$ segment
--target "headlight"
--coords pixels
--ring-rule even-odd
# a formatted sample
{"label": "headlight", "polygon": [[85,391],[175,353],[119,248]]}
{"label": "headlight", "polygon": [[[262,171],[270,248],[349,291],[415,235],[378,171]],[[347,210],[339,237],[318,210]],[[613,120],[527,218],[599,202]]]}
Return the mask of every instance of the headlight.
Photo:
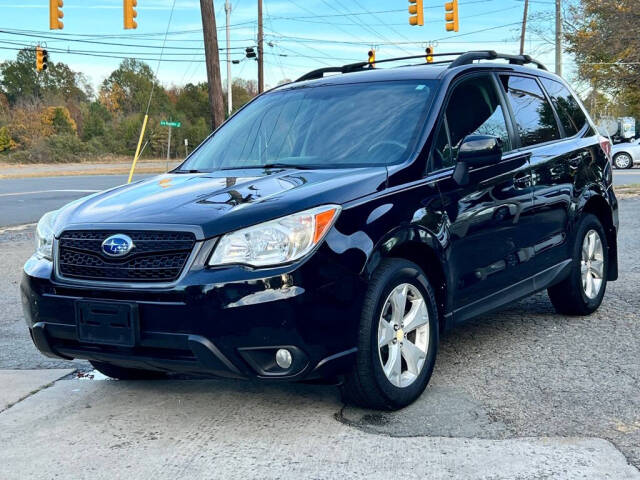
{"label": "headlight", "polygon": [[36,254],[42,258],[52,260],[53,256],[52,253],[53,235],[54,237],[53,227],[56,219],[59,213],[59,210],[44,213],[37,225],[36,232]]}
{"label": "headlight", "polygon": [[342,207],[335,205],[326,205],[253,226],[224,235],[218,243],[209,261],[209,265],[241,264],[257,267],[273,266],[287,263],[300,259],[312,251],[323,239],[337,218]]}

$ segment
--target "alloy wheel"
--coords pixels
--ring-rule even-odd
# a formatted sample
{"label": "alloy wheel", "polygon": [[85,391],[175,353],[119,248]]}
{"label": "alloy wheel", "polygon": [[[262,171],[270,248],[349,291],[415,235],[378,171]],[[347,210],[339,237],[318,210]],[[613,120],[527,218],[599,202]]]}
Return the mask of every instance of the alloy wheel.
{"label": "alloy wheel", "polygon": [[603,244],[600,235],[597,231],[592,229],[587,232],[583,241],[581,265],[581,273],[583,290],[589,299],[595,299],[598,295],[602,287],[604,276],[604,255]]}
{"label": "alloy wheel", "polygon": [[615,159],[615,164],[617,168],[622,169],[626,169],[630,167],[632,163],[632,160],[630,156],[624,153],[620,153],[622,154],[617,155]]}
{"label": "alloy wheel", "polygon": [[415,286],[408,283],[404,283],[394,288],[388,296],[383,306],[379,322],[378,333],[378,349],[380,361],[384,372],[388,380],[395,386],[401,388],[408,387],[418,378],[425,364],[429,343],[429,315],[426,303],[422,294]]}

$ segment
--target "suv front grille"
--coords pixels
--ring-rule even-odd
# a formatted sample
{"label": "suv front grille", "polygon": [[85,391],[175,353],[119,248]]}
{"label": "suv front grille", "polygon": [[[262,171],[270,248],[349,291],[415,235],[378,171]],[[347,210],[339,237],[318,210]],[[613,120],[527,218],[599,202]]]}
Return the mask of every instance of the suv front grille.
{"label": "suv front grille", "polygon": [[[57,260],[59,272],[65,277],[79,279],[106,281],[151,282],[166,282],[176,280],[180,275],[195,245],[195,236],[189,232],[132,231],[70,230],[62,233],[59,240]],[[110,236],[119,233],[125,234],[132,238],[135,247],[127,256],[120,258],[112,258],[103,254],[101,246],[103,241]]]}

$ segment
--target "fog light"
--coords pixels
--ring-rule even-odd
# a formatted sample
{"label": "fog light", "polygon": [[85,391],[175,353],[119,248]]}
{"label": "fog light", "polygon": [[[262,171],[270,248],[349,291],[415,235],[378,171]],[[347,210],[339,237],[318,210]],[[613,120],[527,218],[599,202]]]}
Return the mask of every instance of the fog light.
{"label": "fog light", "polygon": [[285,349],[279,349],[276,353],[275,359],[278,366],[283,369],[287,369],[291,366],[292,362],[292,356],[289,350]]}

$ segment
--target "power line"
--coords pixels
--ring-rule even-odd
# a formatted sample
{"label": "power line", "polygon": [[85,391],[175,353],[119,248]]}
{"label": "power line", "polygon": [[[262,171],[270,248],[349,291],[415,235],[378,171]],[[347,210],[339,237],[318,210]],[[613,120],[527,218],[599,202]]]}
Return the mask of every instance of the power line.
{"label": "power line", "polygon": [[[110,42],[106,42],[82,39],[62,39],[49,35],[40,35],[14,32],[4,29],[0,29],[0,33],[11,35],[23,36],[44,39],[50,39],[60,41],[60,40],[69,42],[90,44],[103,45],[128,47],[154,49],[161,48],[175,50],[191,51],[196,50],[203,50],[203,48],[195,47],[163,46],[143,44],[134,44]],[[254,39],[244,39],[242,40],[234,40],[237,41],[251,41]]]}

